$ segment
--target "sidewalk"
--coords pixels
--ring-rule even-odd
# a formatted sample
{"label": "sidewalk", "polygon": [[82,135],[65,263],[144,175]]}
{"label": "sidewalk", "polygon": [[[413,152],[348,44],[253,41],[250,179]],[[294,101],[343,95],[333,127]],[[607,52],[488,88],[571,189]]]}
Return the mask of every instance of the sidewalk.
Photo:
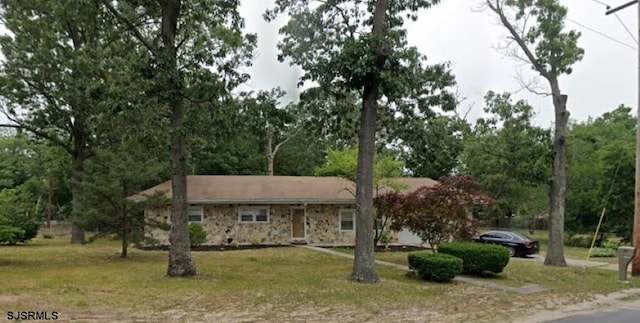
{"label": "sidewalk", "polygon": [[[618,264],[613,264],[605,262],[593,261],[588,261],[582,260],[565,258],[568,266],[577,267],[598,268],[618,271]],[[536,254],[527,258],[512,258],[512,260],[519,260],[526,261],[529,259],[533,259],[540,262],[544,262],[544,255],[540,254]]]}
{"label": "sidewalk", "polygon": [[[495,289],[527,295],[545,291],[550,288],[540,285],[531,284],[520,287],[515,287],[500,285],[486,280],[478,279],[467,276],[458,276],[453,279],[454,282],[458,282]],[[350,259],[354,259],[354,255],[336,251],[326,248],[304,245],[297,245],[295,246],[319,252],[327,253],[336,256]],[[390,267],[401,270],[409,271],[408,266],[388,262],[379,260],[375,260],[376,264],[378,265]]]}

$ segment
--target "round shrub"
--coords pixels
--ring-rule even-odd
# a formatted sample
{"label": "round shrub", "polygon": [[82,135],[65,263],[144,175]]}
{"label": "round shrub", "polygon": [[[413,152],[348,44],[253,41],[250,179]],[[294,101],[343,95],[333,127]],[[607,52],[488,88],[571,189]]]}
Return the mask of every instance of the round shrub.
{"label": "round shrub", "polygon": [[417,272],[422,279],[437,282],[450,282],[455,276],[460,274],[462,270],[463,261],[456,257],[445,254],[435,254],[427,252],[420,252],[418,253],[412,253],[408,254],[409,267],[412,271]]}
{"label": "round shrub", "polygon": [[206,242],[207,237],[207,233],[204,229],[202,225],[198,223],[190,223],[188,228],[189,230],[189,238],[191,247],[196,247],[201,245],[205,242]]}
{"label": "round shrub", "polygon": [[466,274],[475,275],[497,274],[502,272],[504,268],[508,263],[510,258],[508,248],[501,246],[488,244],[472,243],[457,242],[439,245],[438,250],[439,253],[448,254],[462,259],[463,264],[462,273]]}

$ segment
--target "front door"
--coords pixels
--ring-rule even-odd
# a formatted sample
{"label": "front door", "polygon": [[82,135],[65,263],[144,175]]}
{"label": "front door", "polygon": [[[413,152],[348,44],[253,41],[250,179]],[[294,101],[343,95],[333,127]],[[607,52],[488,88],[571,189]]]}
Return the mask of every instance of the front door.
{"label": "front door", "polygon": [[302,208],[295,208],[291,209],[292,215],[292,239],[305,239],[305,210]]}

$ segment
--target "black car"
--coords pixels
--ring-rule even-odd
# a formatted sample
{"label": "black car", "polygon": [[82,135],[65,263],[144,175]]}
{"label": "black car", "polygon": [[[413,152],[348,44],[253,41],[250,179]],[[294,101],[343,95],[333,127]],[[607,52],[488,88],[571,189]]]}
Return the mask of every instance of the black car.
{"label": "black car", "polygon": [[474,238],[474,241],[480,243],[488,243],[501,245],[508,248],[511,257],[517,256],[521,257],[525,257],[539,252],[539,242],[531,239],[519,233],[507,231],[489,231]]}

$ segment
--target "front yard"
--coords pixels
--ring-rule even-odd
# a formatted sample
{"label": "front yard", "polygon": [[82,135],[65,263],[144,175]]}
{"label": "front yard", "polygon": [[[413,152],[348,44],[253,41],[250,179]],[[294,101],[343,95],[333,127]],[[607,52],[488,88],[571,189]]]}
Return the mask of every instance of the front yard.
{"label": "front yard", "polygon": [[[193,252],[199,273],[198,277],[182,279],[166,278],[167,252],[131,250],[129,259],[118,258],[118,242],[102,240],[85,246],[70,245],[66,239],[36,240],[27,246],[0,247],[0,270],[3,287],[0,291],[0,314],[4,319],[7,311],[58,311],[61,320],[100,321],[147,320],[214,321],[303,321],[310,322],[345,321],[349,322],[376,321],[487,322],[501,322],[516,321],[534,312],[590,299],[598,295],[640,285],[636,278],[629,284],[618,284],[616,272],[594,269],[583,272],[576,268],[547,268],[538,263],[511,260],[503,275],[494,279],[495,283],[516,286],[532,283],[545,285],[554,289],[543,293],[523,295],[460,283],[434,284],[407,277],[405,271],[377,266],[382,282],[374,285],[364,285],[347,281],[353,265],[351,260],[296,247],[220,252]],[[377,254],[379,259],[406,264],[406,252],[390,252]]]}

